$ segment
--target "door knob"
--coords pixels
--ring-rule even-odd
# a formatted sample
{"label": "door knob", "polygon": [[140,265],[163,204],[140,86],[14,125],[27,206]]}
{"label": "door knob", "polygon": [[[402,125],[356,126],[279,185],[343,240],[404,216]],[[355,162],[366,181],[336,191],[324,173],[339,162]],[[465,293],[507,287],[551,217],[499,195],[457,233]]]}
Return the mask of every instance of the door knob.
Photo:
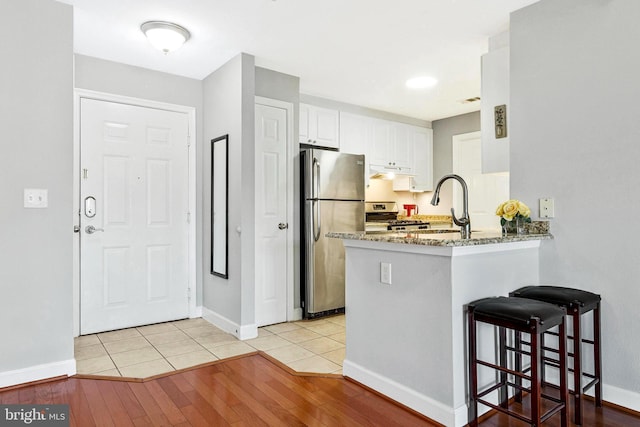
{"label": "door knob", "polygon": [[282,230],[286,229],[288,228],[288,224],[286,223],[279,223],[278,226],[279,229]]}
{"label": "door knob", "polygon": [[96,232],[104,232],[104,229],[100,228],[96,228],[92,225],[89,225],[85,227],[85,230],[87,234],[92,234]]}

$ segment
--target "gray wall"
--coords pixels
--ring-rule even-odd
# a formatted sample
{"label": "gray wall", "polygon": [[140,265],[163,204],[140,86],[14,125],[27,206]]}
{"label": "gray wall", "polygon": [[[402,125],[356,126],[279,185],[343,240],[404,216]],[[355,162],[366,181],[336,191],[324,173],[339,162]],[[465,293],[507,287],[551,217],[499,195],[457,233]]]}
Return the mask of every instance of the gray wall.
{"label": "gray wall", "polygon": [[[455,135],[479,131],[480,129],[480,112],[478,111],[431,122],[432,123],[433,133],[433,147],[434,159],[433,163],[434,171],[434,186],[442,176],[452,173],[453,162],[452,147],[452,137]],[[440,196],[441,201],[437,207],[429,206],[429,213],[450,215],[450,210],[452,206],[452,191],[453,181],[449,180],[442,185]],[[431,199],[432,193],[430,192],[425,194]]]}
{"label": "gray wall", "polygon": [[[254,274],[255,257],[254,224],[254,161],[254,117],[255,69],[253,56],[240,54],[204,79],[204,137],[205,143],[203,172],[205,177],[211,177],[211,147],[210,140],[225,134],[229,134],[229,197],[228,280],[210,274],[208,262],[210,258],[210,235],[211,229],[209,221],[205,221],[203,229],[204,238],[203,257],[205,261],[203,268],[204,307],[238,325],[252,324],[254,320],[255,293]],[[204,179],[204,195],[203,210],[205,218],[211,218],[210,178]]]}
{"label": "gray wall", "polygon": [[640,206],[639,190],[640,126],[638,103],[640,96],[640,57],[638,53],[640,2],[625,0],[543,0],[527,8],[516,12],[511,17],[511,194],[535,208],[539,197],[553,197],[555,201],[555,218],[551,220],[551,231],[556,239],[543,245],[541,275],[542,282],[567,285],[600,293],[603,299],[603,359],[604,399],[640,411],[640,341],[638,337],[640,289],[640,268],[638,242],[640,227],[637,217]]}
{"label": "gray wall", "polygon": [[[73,11],[71,7],[54,1],[32,0],[3,0],[0,4],[0,37],[3,41],[2,56],[3,65],[0,69],[0,121],[2,154],[0,158],[0,194],[2,198],[0,213],[0,335],[2,341],[0,356],[0,373],[73,359],[72,284],[72,226],[73,94]],[[48,188],[48,209],[23,209],[23,188]]]}
{"label": "gray wall", "polygon": [[82,55],[75,55],[75,69],[74,86],[78,88],[185,106],[192,107],[196,109],[196,210],[196,252],[197,274],[196,280],[197,296],[196,303],[199,307],[202,303],[202,279],[203,261],[202,252],[203,208],[202,204],[203,178],[203,85],[202,81],[119,63]]}

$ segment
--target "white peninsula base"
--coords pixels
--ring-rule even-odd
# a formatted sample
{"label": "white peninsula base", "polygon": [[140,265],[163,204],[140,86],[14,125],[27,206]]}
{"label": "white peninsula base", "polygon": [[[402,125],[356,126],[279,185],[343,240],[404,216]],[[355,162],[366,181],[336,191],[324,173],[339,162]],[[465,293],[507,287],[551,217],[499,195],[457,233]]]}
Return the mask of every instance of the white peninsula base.
{"label": "white peninsula base", "polygon": [[[343,374],[447,426],[464,426],[468,420],[468,382],[465,304],[480,298],[507,294],[521,286],[539,283],[539,240],[514,241],[501,243],[463,246],[431,246],[352,239],[342,235],[346,253],[346,356],[343,366]],[[390,265],[391,284],[383,284],[381,280],[381,267],[384,262]]]}

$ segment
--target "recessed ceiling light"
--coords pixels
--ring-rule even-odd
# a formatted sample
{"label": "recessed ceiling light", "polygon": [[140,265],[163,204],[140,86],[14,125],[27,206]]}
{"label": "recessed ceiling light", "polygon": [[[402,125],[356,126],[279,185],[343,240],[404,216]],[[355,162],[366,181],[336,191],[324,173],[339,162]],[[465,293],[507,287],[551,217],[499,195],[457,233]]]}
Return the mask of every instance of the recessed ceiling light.
{"label": "recessed ceiling light", "polygon": [[166,54],[179,48],[190,38],[190,32],[183,27],[174,23],[162,21],[147,21],[140,26],[141,30],[149,40],[152,45]]}
{"label": "recessed ceiling light", "polygon": [[434,86],[439,82],[435,78],[428,76],[419,76],[410,79],[406,81],[406,87],[413,89],[422,89],[429,88]]}

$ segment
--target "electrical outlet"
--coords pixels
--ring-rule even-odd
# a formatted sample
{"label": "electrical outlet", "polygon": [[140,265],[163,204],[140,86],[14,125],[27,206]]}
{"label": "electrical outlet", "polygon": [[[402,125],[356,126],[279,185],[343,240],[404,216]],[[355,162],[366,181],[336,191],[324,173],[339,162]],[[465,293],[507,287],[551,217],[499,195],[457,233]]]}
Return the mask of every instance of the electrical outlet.
{"label": "electrical outlet", "polygon": [[540,198],[539,201],[539,218],[554,218],[554,200],[551,198]]}
{"label": "electrical outlet", "polygon": [[381,283],[390,285],[392,283],[391,276],[391,263],[381,262],[380,267],[380,279]]}
{"label": "electrical outlet", "polygon": [[48,204],[48,189],[24,189],[24,202],[23,206],[26,208],[47,208]]}

